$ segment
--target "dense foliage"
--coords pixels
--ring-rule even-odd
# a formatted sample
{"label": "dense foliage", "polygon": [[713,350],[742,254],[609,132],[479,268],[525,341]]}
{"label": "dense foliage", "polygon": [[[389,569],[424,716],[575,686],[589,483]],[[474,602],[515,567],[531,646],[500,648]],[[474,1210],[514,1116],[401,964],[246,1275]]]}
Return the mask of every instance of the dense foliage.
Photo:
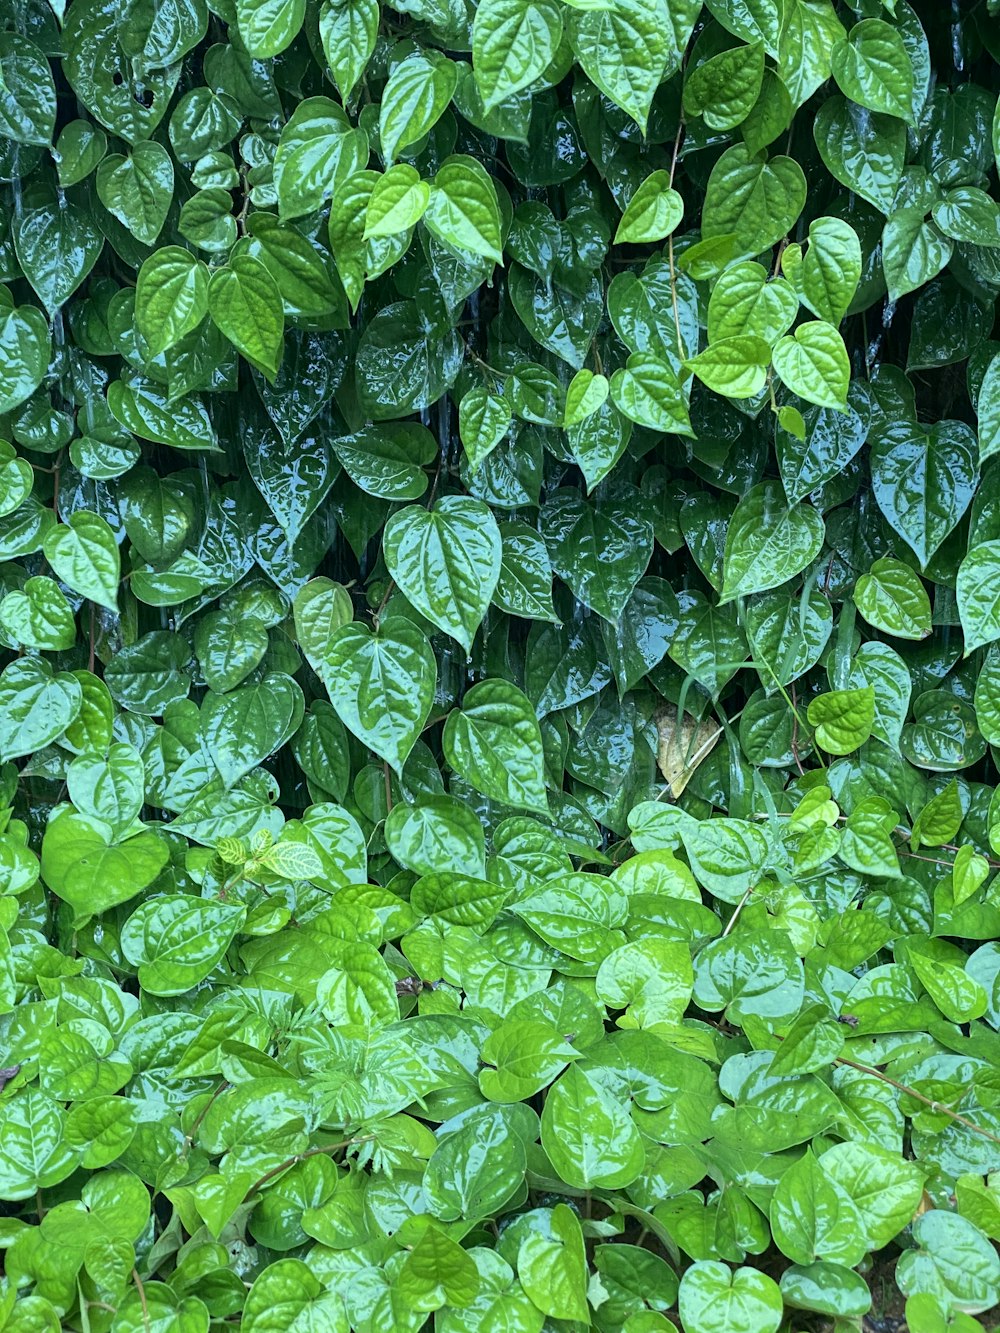
{"label": "dense foliage", "polygon": [[859,1329],[870,1306],[921,1333],[971,1333],[1000,1294],[1000,687],[1000,211],[997,4],[848,0],[396,0],[0,0],[0,1195],[4,1333],[417,1332],[768,1333]]}

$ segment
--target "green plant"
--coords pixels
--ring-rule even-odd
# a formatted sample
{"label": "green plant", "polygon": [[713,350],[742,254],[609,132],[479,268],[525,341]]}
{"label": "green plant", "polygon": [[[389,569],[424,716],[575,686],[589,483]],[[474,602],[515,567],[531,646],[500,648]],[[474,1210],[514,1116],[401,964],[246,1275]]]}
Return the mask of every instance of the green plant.
{"label": "green plant", "polygon": [[875,1292],[918,1333],[969,1333],[1000,1298],[1000,856],[1000,408],[997,6],[849,0],[398,0],[0,0],[0,1064],[0,1326],[4,1331],[326,1333],[572,1333],[764,1333],[860,1329]]}

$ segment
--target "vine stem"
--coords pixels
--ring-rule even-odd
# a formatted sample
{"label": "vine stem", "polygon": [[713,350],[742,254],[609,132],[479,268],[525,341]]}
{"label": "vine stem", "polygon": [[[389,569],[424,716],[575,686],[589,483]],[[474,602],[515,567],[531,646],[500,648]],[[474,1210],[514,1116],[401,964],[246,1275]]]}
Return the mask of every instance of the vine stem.
{"label": "vine stem", "polygon": [[251,1185],[244,1195],[244,1202],[271,1180],[300,1162],[316,1156],[331,1154],[352,1145],[371,1141],[377,1136],[370,1134],[360,1137],[350,1138],[331,1144],[313,1148],[293,1156],[266,1172],[255,1182]]}
{"label": "vine stem", "polygon": [[[672,303],[679,358],[683,361],[687,354],[680,325],[676,272],[674,259],[673,238],[672,233],[668,240],[668,260]],[[674,142],[671,161],[669,183],[673,187],[679,152],[685,127],[681,117]]]}
{"label": "vine stem", "polygon": [[944,1114],[971,1131],[995,1143],[1000,1145],[1000,1136],[978,1125],[949,1107],[928,1097],[914,1089],[894,1079],[876,1067],[857,1062],[845,1057],[837,1057],[834,1063],[846,1066],[870,1075],[888,1084],[906,1095],[914,1098],[936,1112]]}
{"label": "vine stem", "polygon": [[150,1324],[148,1307],[144,1285],[140,1277],[136,1268],[132,1269],[132,1279],[138,1293],[142,1310],[144,1330],[149,1333],[151,1328]]}
{"label": "vine stem", "polygon": [[188,1147],[192,1145],[199,1129],[207,1113],[217,1098],[229,1085],[224,1078],[209,1097],[205,1104],[199,1112],[185,1137]]}

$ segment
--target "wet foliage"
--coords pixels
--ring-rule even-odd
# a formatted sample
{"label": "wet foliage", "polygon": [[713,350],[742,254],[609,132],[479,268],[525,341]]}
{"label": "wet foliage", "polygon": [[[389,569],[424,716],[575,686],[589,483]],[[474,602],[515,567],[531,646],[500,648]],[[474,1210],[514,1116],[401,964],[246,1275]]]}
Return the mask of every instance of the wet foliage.
{"label": "wet foliage", "polygon": [[239,0],[0,0],[0,1327],[7,1333],[351,1333],[768,1333],[906,1325],[914,1333],[975,1333],[1000,1295],[1000,413],[999,5],[863,0]]}

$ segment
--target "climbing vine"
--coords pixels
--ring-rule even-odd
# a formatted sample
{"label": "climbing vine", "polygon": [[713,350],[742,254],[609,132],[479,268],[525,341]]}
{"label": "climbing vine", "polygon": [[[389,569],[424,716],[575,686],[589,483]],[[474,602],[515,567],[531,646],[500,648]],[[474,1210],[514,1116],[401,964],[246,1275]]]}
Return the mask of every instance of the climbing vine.
{"label": "climbing vine", "polygon": [[769,1333],[907,1326],[914,1333],[975,1333],[1000,1297],[1000,381],[999,5],[862,0],[135,0],[0,0],[0,1236],[3,1333],[286,1333],[575,1333]]}

